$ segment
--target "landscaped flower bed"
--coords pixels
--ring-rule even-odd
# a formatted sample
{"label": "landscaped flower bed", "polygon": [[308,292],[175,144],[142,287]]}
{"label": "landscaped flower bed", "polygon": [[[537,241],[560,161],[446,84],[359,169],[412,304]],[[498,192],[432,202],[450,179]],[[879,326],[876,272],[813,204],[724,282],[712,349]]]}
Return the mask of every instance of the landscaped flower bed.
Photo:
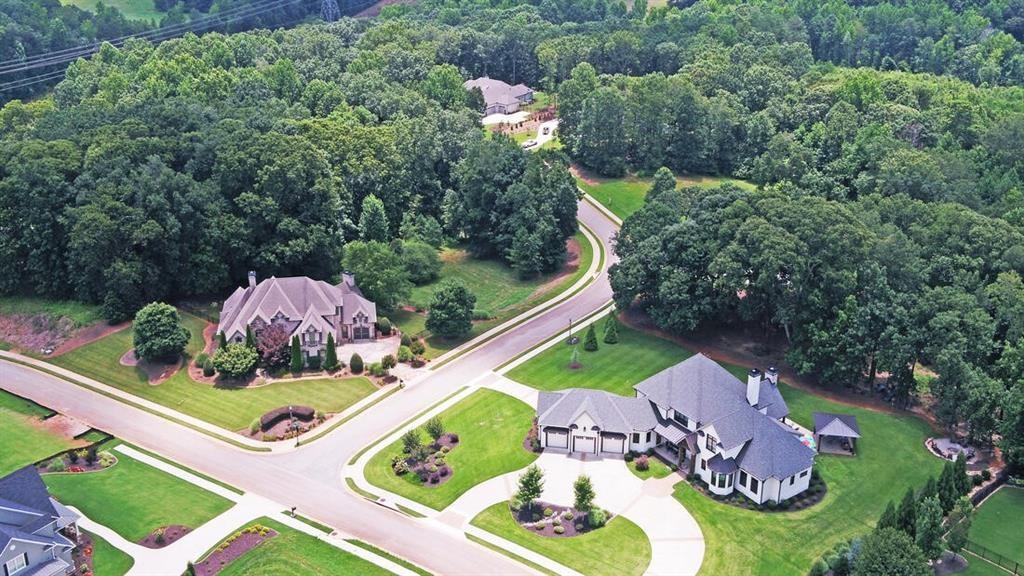
{"label": "landscaped flower bed", "polygon": [[810,484],[807,490],[793,497],[777,503],[769,501],[759,505],[740,493],[736,492],[727,496],[720,496],[709,492],[706,484],[698,476],[692,475],[686,478],[694,489],[716,501],[745,509],[772,512],[796,511],[808,508],[823,500],[827,492],[827,486],[817,471],[813,470]]}
{"label": "landscaped flower bed", "polygon": [[79,473],[101,471],[117,463],[117,458],[108,451],[98,452],[94,446],[70,451],[60,454],[40,463],[36,467],[40,474],[57,473]]}
{"label": "landscaped flower bed", "polygon": [[510,504],[510,512],[517,523],[525,529],[542,536],[560,538],[573,537],[602,528],[612,516],[606,510],[596,508],[587,514],[570,507],[536,501],[530,508],[523,507],[518,510],[513,509]]}
{"label": "landscaped flower bed", "polygon": [[529,431],[523,442],[523,448],[529,452],[534,453],[539,453],[543,452],[539,438],[539,429],[536,417],[535,418]]}
{"label": "landscaped flower bed", "polygon": [[285,406],[270,411],[252,422],[248,431],[248,436],[266,441],[273,441],[289,439],[308,431],[325,421],[328,416],[322,412],[307,406]]}
{"label": "landscaped flower bed", "polygon": [[447,462],[447,454],[458,446],[459,439],[457,434],[445,433],[432,443],[418,450],[414,449],[408,454],[396,456],[392,459],[392,468],[396,475],[415,474],[423,484],[432,487],[439,486],[449,480],[453,474],[453,470]]}
{"label": "landscaped flower bed", "polygon": [[201,561],[194,565],[193,573],[197,576],[214,576],[237,558],[266,541],[278,535],[277,532],[260,524],[255,524],[234,534],[222,542],[208,555]]}
{"label": "landscaped flower bed", "polygon": [[190,527],[179,525],[172,525],[158,528],[137,543],[141,546],[152,549],[159,549],[170,545],[183,537],[191,531]]}

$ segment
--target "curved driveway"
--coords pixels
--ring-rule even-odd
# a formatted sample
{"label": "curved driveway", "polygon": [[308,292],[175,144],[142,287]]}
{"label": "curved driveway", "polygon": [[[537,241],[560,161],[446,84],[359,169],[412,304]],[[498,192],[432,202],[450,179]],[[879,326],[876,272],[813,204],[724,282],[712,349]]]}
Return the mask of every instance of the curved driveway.
{"label": "curved driveway", "polygon": [[175,423],[55,377],[15,364],[0,361],[0,383],[5,389],[28,398],[240,488],[284,504],[351,535],[398,554],[438,574],[479,574],[484,565],[488,574],[515,574],[530,573],[524,566],[467,541],[459,531],[449,530],[387,510],[347,491],[340,482],[340,470],[354,453],[468,382],[566,328],[569,318],[580,318],[608,303],[612,294],[607,279],[607,268],[614,260],[610,243],[617,226],[588,202],[580,202],[578,215],[605,246],[606,264],[596,279],[579,293],[430,373],[428,377],[383,401],[312,444],[292,452],[276,454],[246,452]]}

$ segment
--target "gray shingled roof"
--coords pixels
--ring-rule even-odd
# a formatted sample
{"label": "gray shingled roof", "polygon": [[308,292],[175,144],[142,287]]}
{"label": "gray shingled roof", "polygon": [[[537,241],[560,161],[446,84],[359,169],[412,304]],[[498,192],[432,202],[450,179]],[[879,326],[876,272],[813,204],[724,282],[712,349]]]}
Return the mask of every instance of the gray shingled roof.
{"label": "gray shingled roof", "polygon": [[822,435],[851,438],[860,438],[860,433],[856,418],[852,415],[815,412],[812,415],[814,423],[814,431]]}
{"label": "gray shingled roof", "polygon": [[752,430],[751,438],[736,459],[739,466],[751,474],[763,480],[769,477],[783,479],[812,467],[816,452],[802,442],[795,431],[780,422],[755,411],[749,411],[749,419]]}
{"label": "gray shingled roof", "polygon": [[475,87],[480,89],[487,107],[496,104],[513,104],[519,101],[520,98],[529,94],[532,90],[528,87],[522,84],[510,85],[500,80],[494,79],[487,77],[483,77],[475,79],[464,81],[464,88],[469,90]]}
{"label": "gray shingled roof", "polygon": [[542,426],[570,427],[584,411],[588,414],[602,431],[614,432],[627,434],[634,430],[651,430],[658,424],[656,409],[647,399],[626,397],[603,391],[583,389],[568,389],[560,392],[539,392],[537,405],[538,423]]}
{"label": "gray shingled roof", "polygon": [[247,325],[258,317],[267,323],[280,311],[294,323],[289,327],[292,331],[312,312],[323,330],[336,327],[337,315],[336,307],[343,306],[341,324],[351,324],[353,316],[360,311],[364,312],[371,323],[377,320],[375,303],[365,298],[350,275],[345,275],[342,282],[335,286],[326,282],[305,277],[266,278],[254,287],[240,287],[225,301],[221,315],[218,331],[224,332],[230,339],[235,333],[244,334]]}
{"label": "gray shingled roof", "polygon": [[33,532],[61,518],[62,512],[57,509],[36,469],[32,466],[27,466],[0,479],[0,507],[23,513],[24,521],[20,524],[0,522],[0,551],[5,550],[11,540],[17,539],[47,545],[53,545],[72,548],[72,543],[62,536],[53,537],[35,534]]}
{"label": "gray shingled roof", "polygon": [[[715,420],[744,407],[750,409],[746,397],[746,385],[720,365],[702,354],[698,353],[682,362],[660,372],[635,385],[634,389],[660,406],[669,407],[702,424]],[[765,408],[771,418],[780,419],[788,415],[788,409],[776,385],[765,379],[761,381],[757,409]]]}

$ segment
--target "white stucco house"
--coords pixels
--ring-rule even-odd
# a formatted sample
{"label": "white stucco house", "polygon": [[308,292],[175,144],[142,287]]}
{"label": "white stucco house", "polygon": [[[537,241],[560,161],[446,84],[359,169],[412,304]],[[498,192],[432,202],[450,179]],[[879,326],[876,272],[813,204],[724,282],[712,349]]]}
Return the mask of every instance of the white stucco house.
{"label": "white stucco house", "polygon": [[278,325],[284,326],[289,335],[299,335],[304,357],[321,356],[325,348],[328,334],[333,334],[336,344],[372,340],[377,336],[375,324],[377,320],[375,303],[364,297],[351,274],[343,274],[341,283],[336,285],[306,277],[271,277],[257,283],[255,272],[249,272],[248,286],[237,288],[225,302],[220,317],[218,332],[224,333],[228,342],[244,342],[247,326],[256,334],[268,326]]}
{"label": "white stucco house", "polygon": [[629,451],[642,452],[653,449],[679,466],[681,472],[696,474],[706,483],[712,493],[723,496],[738,492],[759,504],[770,501],[781,502],[809,488],[815,452],[802,441],[800,432],[784,423],[789,410],[778,389],[777,372],[771,368],[763,375],[757,370],[750,370],[746,385],[707,356],[696,355],[635,385],[636,397],[626,397],[598,390],[573,389],[557,392],[539,392],[537,410],[539,440],[545,449],[594,454],[623,454]]}

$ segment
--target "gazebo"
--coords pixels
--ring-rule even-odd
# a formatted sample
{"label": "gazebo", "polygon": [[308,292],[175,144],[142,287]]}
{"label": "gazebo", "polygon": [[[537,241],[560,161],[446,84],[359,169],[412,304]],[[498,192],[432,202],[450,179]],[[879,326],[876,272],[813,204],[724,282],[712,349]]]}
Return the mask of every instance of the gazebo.
{"label": "gazebo", "polygon": [[813,412],[814,426],[814,440],[820,454],[821,453],[852,455],[856,453],[856,440],[861,437],[856,418],[853,415]]}

